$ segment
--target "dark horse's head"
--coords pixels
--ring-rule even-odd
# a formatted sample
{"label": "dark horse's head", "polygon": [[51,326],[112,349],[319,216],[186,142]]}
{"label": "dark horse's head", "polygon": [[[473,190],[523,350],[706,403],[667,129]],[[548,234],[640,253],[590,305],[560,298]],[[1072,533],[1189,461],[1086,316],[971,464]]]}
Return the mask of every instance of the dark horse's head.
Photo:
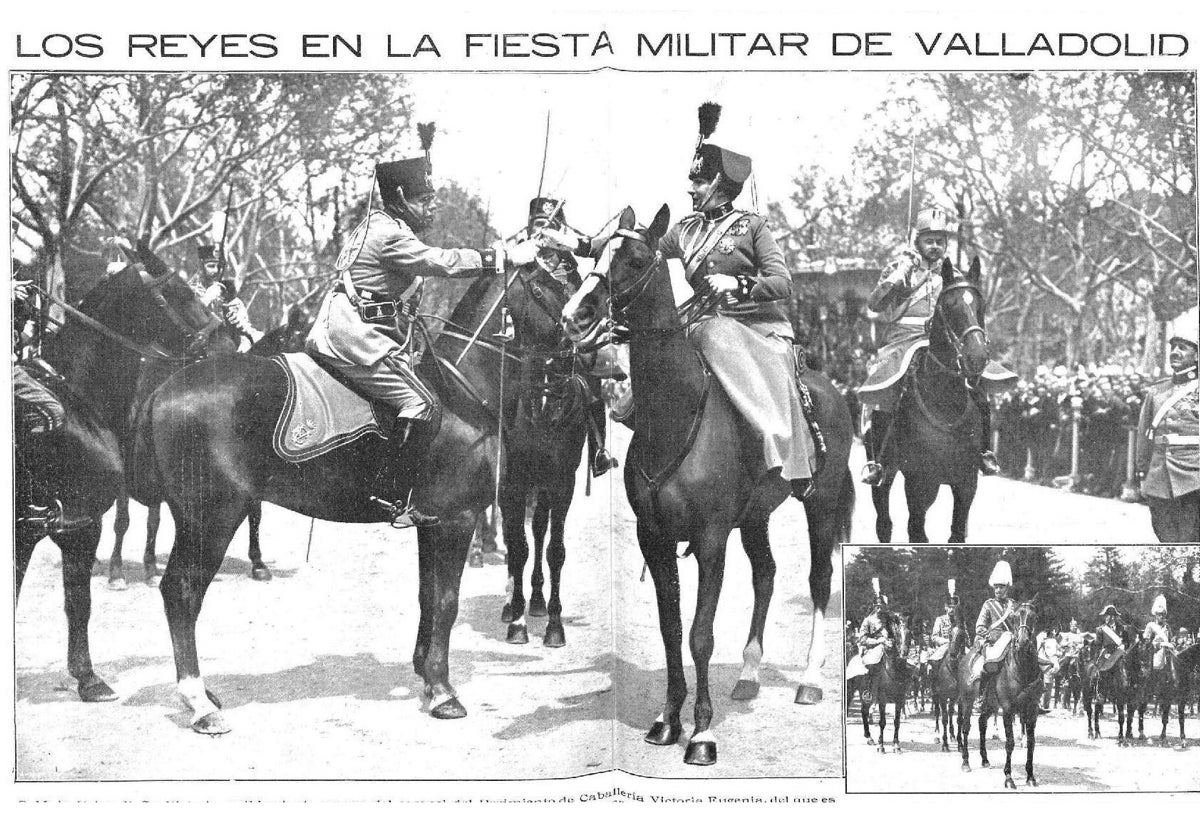
{"label": "dark horse's head", "polygon": [[934,314],[930,322],[930,351],[941,363],[970,379],[982,375],[988,360],[987,339],[984,324],[984,299],[980,287],[980,261],[977,256],[972,259],[966,279],[956,279],[949,258],[942,261],[943,288],[937,300]]}
{"label": "dark horse's head", "polygon": [[1025,651],[1036,649],[1036,626],[1037,616],[1035,604],[1036,596],[1033,600],[1020,603],[1015,610],[1015,616],[1018,626],[1014,643],[1014,651],[1019,653]]}
{"label": "dark horse's head", "polygon": [[91,290],[80,304],[80,310],[132,342],[150,348],[159,348],[179,357],[198,357],[224,348],[218,347],[218,330],[222,322],[198,297],[190,285],[173,272],[155,278],[135,265],[128,265],[121,271],[109,276]]}
{"label": "dark horse's head", "polygon": [[618,326],[635,326],[640,313],[631,307],[647,289],[664,263],[657,244],[667,229],[670,218],[669,210],[664,203],[648,229],[638,229],[634,211],[628,207],[621,214],[617,230],[605,245],[592,270],[580,288],[563,309],[562,321],[565,332],[579,350],[586,352],[596,349],[607,342],[609,327],[614,323]]}

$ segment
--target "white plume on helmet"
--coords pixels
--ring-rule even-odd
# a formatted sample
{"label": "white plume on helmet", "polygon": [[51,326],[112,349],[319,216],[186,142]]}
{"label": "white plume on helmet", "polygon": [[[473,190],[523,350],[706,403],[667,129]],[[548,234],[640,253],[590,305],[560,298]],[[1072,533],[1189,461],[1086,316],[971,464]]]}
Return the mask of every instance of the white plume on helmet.
{"label": "white plume on helmet", "polygon": [[1001,584],[1011,586],[1012,584],[1012,573],[1010,565],[1007,561],[1001,560],[995,564],[988,582],[989,586],[993,586]]}
{"label": "white plume on helmet", "polygon": [[1152,615],[1166,614],[1168,612],[1166,600],[1164,594],[1159,594],[1154,601],[1151,611]]}

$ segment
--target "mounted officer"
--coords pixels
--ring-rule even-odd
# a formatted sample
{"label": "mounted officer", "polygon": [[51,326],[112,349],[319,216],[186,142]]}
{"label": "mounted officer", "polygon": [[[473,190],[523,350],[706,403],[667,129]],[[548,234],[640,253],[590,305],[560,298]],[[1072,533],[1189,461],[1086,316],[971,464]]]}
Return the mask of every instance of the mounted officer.
{"label": "mounted officer", "polygon": [[235,294],[233,280],[224,278],[226,258],[219,246],[202,244],[197,246],[197,253],[202,266],[199,281],[192,285],[199,298],[235,333],[235,343],[239,343],[242,336],[246,337],[251,345],[263,337],[263,333],[252,326],[245,303]]}
{"label": "mounted officer", "polygon": [[413,370],[420,353],[414,345],[412,319],[417,310],[425,277],[471,279],[484,275],[503,276],[507,266],[532,263],[537,247],[530,241],[508,249],[437,248],[426,244],[418,237],[435,219],[437,204],[429,152],[435,126],[431,123],[417,126],[425,156],[376,164],[375,172],[382,208],[371,210],[349,238],[336,264],[342,276],[325,297],[305,344],[309,353],[341,375],[368,398],[381,402],[397,412],[389,437],[391,452],[383,460],[373,482],[372,500],[389,513],[395,527],[437,525],[437,517],[426,515],[411,505],[411,494],[425,449],[433,436],[434,397]]}
{"label": "mounted officer", "polygon": [[[14,260],[13,271],[13,363],[12,368],[15,423],[15,444],[23,452],[49,454],[60,448],[59,436],[66,423],[65,408],[55,393],[30,370],[36,367],[40,376],[47,379],[58,379],[58,374],[42,359],[31,360],[26,364],[21,361],[21,335],[27,323],[37,315],[32,296],[37,289],[33,281],[20,279],[20,270]],[[45,498],[36,476],[30,474],[23,512],[18,515],[18,522],[43,528],[47,534],[64,533],[92,525],[91,516],[73,511],[58,498]]]}
{"label": "mounted officer", "polygon": [[[544,243],[544,234],[546,230],[563,231],[567,227],[562,200],[540,196],[530,201],[528,223],[520,241],[534,240],[538,247],[535,264],[525,270],[537,270],[559,283],[565,296],[557,303],[564,304],[579,288],[581,284],[576,257],[571,253]],[[585,372],[590,394],[588,439],[592,476],[599,477],[610,471],[619,462],[606,451],[606,419],[601,387],[601,379],[626,379],[628,374],[620,367],[611,344],[592,354],[579,357]]]}
{"label": "mounted officer", "polygon": [[1141,491],[1149,506],[1153,530],[1160,542],[1200,542],[1200,409],[1198,403],[1197,364],[1198,322],[1194,310],[1176,320],[1170,340],[1169,362],[1173,372],[1172,376],[1154,384],[1148,392],[1142,407],[1138,426],[1136,458],[1141,476]]}
{"label": "mounted officer", "polygon": [[[1016,631],[1016,602],[1011,598],[1012,574],[1010,563],[1000,560],[995,565],[988,581],[993,590],[993,597],[984,602],[976,622],[972,667],[972,680],[983,678],[985,683],[990,683],[1004,659]],[[980,696],[984,695],[988,686],[981,683]]]}
{"label": "mounted officer", "polygon": [[1126,647],[1121,635],[1121,630],[1119,622],[1120,615],[1115,606],[1110,604],[1105,607],[1100,614],[1104,622],[1096,628],[1096,637],[1102,649],[1102,654],[1097,664],[1098,670],[1104,672],[1112,668],[1125,655]]}
{"label": "mounted officer", "polygon": [[1167,667],[1167,658],[1177,656],[1178,650],[1171,638],[1168,617],[1167,601],[1164,595],[1159,594],[1154,601],[1151,612],[1152,617],[1143,630],[1143,639],[1149,644],[1152,651],[1152,670],[1159,671]]}
{"label": "mounted officer", "polygon": [[934,648],[928,657],[930,662],[939,663],[948,653],[952,630],[960,623],[959,614],[960,600],[956,593],[956,580],[952,578],[947,580],[947,594],[944,602],[945,612],[936,617],[930,635],[930,640]]}
{"label": "mounted officer", "polygon": [[872,578],[874,593],[872,609],[860,624],[857,635],[859,653],[847,663],[845,675],[847,680],[869,673],[870,669],[881,662],[887,649],[895,644],[887,629],[887,618],[888,614],[886,598],[882,595],[878,578]]}
{"label": "mounted officer", "polygon": [[[869,459],[862,473],[862,482],[876,487],[882,482],[884,472],[882,463],[894,412],[898,406],[901,383],[916,350],[922,346],[942,288],[941,267],[947,251],[948,238],[954,234],[943,210],[932,208],[918,213],[912,245],[885,267],[867,305],[885,324],[880,338],[881,348],[870,365],[867,380],[857,389],[865,410],[871,409],[864,427],[864,441]],[[983,424],[979,468],[984,475],[996,475],[1000,469],[990,445],[991,437],[990,406],[982,386],[969,389]],[[983,378],[1002,378],[1011,375],[993,362]],[[964,279],[957,269],[954,273],[955,283]]]}
{"label": "mounted officer", "polygon": [[[688,175],[694,212],[680,219],[658,242],[663,258],[681,260],[685,278],[698,297],[720,295],[716,313],[691,327],[688,334],[740,416],[759,437],[767,469],[781,469],[781,477],[791,482],[793,494],[802,499],[811,493],[815,454],[812,436],[797,397],[796,366],[792,345],[794,333],[786,312],[791,293],[791,279],[782,251],[771,234],[765,217],[733,207],[751,175],[751,158],[705,141],[714,132],[720,113],[720,105],[706,103],[699,108],[700,131]],[[548,238],[584,256],[595,256],[595,243],[552,234]]]}

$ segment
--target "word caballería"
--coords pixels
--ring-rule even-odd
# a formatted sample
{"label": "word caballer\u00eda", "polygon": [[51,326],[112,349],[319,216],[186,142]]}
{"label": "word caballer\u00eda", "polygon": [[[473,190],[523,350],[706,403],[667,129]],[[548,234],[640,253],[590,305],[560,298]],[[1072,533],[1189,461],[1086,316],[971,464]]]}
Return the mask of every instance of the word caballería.
{"label": "word caballer\u00eda", "polygon": [[1017,36],[1006,33],[917,33],[913,33],[925,55],[996,57],[1009,56],[1113,57],[1184,56],[1189,50],[1189,41],[1184,35],[1172,33],[1149,33],[1134,35],[1127,33],[1037,33],[1032,36]]}

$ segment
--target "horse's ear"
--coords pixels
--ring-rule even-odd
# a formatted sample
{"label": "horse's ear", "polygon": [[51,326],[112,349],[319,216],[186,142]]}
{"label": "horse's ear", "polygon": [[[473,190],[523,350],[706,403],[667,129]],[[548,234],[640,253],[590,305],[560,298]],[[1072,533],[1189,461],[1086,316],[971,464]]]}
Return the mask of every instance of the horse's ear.
{"label": "horse's ear", "polygon": [[295,329],[302,328],[306,315],[298,303],[289,308],[287,321],[290,328]]}
{"label": "horse's ear", "polygon": [[941,274],[944,285],[951,285],[954,281],[954,268],[949,258],[945,257],[941,266]]}
{"label": "horse's ear", "polygon": [[627,230],[634,230],[636,225],[636,215],[632,207],[627,206],[622,212],[619,218],[618,227]]}
{"label": "horse's ear", "polygon": [[981,270],[980,260],[978,256],[974,256],[971,261],[967,277],[967,281],[972,285],[978,287],[980,278]]}
{"label": "horse's ear", "polygon": [[666,233],[670,220],[670,211],[668,206],[665,202],[656,214],[652,223],[648,230],[648,234],[651,241],[656,242]]}

